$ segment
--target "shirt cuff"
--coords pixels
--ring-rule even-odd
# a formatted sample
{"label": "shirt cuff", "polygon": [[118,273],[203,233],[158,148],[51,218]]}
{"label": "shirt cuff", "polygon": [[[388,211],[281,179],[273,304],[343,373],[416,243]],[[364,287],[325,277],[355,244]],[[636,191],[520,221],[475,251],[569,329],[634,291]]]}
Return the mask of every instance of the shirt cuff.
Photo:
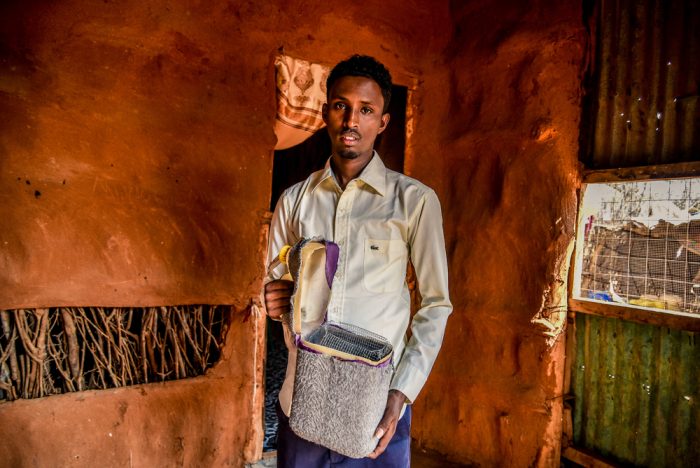
{"label": "shirt cuff", "polygon": [[401,391],[406,397],[406,404],[412,404],[415,400],[427,380],[427,376],[419,369],[410,365],[406,360],[402,360],[399,364],[391,383],[390,389]]}

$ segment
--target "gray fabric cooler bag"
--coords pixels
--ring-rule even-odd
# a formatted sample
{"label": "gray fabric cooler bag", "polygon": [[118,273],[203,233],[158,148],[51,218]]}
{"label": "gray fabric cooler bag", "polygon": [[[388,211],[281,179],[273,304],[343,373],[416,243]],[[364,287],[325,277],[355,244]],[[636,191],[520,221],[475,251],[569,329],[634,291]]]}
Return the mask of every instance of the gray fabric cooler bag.
{"label": "gray fabric cooler bag", "polygon": [[287,264],[294,283],[290,328],[294,332],[297,349],[296,371],[289,426],[300,437],[352,458],[363,458],[374,450],[378,442],[374,434],[385,410],[393,369],[391,362],[393,348],[385,338],[356,326],[326,321],[330,292],[338,261],[339,249],[336,244],[320,239],[303,239],[288,249],[284,249],[279,258]]}

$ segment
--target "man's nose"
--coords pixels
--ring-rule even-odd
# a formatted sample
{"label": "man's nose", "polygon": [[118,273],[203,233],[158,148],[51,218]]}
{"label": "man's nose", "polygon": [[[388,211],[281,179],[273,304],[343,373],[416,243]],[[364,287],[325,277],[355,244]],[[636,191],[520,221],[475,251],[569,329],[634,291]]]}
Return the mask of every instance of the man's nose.
{"label": "man's nose", "polygon": [[348,108],[345,113],[344,123],[346,127],[350,128],[354,128],[358,127],[359,121],[359,111],[352,108]]}

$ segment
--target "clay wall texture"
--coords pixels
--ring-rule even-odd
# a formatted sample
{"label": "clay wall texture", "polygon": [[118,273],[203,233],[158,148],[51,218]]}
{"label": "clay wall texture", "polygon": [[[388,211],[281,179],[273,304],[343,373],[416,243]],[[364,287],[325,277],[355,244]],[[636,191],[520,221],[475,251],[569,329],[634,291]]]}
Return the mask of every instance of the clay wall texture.
{"label": "clay wall texture", "polygon": [[194,303],[233,304],[236,308],[222,360],[207,375],[191,380],[14,402],[0,406],[0,460],[10,460],[12,466],[123,466],[127,465],[237,466],[259,456],[264,323],[252,303],[260,288],[265,211],[269,205],[275,108],[273,58],[280,46],[290,55],[330,65],[358,51],[378,57],[391,69],[398,83],[411,88],[406,172],[435,188],[443,203],[454,309],[440,360],[416,405],[413,433],[419,444],[445,453],[456,462],[487,464],[557,466],[560,431],[563,340],[550,346],[541,326],[530,321],[544,306],[561,304],[567,252],[574,227],[580,80],[585,43],[579,3],[492,1],[453,2],[391,1],[336,5],[323,1],[215,2],[93,2],[5,1],[0,10],[0,308],[73,305],[134,306]]}
{"label": "clay wall texture", "polygon": [[[426,182],[439,186],[445,219],[454,315],[450,320],[443,351],[416,406],[413,436],[429,447],[450,455],[456,460],[488,466],[558,466],[561,424],[564,336],[549,345],[544,326],[531,323],[536,314],[551,312],[551,321],[564,320],[568,253],[574,230],[578,176],[578,137],[581,77],[585,44],[580,5],[573,3],[499,1],[454,3],[450,13],[456,27],[444,57],[450,73],[444,80],[449,91],[438,151],[442,173]],[[427,174],[436,159],[415,158],[412,173]]]}

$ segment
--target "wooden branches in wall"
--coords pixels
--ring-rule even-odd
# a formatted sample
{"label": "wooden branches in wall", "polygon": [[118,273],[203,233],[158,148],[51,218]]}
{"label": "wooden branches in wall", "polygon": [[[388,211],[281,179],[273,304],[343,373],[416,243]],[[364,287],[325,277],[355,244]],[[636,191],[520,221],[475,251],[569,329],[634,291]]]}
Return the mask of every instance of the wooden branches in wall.
{"label": "wooden branches in wall", "polygon": [[150,308],[64,308],[0,311],[0,401],[21,398],[36,398],[54,394],[91,389],[103,389],[159,381],[178,379],[200,375],[218,359],[230,315],[231,307],[198,305]]}

